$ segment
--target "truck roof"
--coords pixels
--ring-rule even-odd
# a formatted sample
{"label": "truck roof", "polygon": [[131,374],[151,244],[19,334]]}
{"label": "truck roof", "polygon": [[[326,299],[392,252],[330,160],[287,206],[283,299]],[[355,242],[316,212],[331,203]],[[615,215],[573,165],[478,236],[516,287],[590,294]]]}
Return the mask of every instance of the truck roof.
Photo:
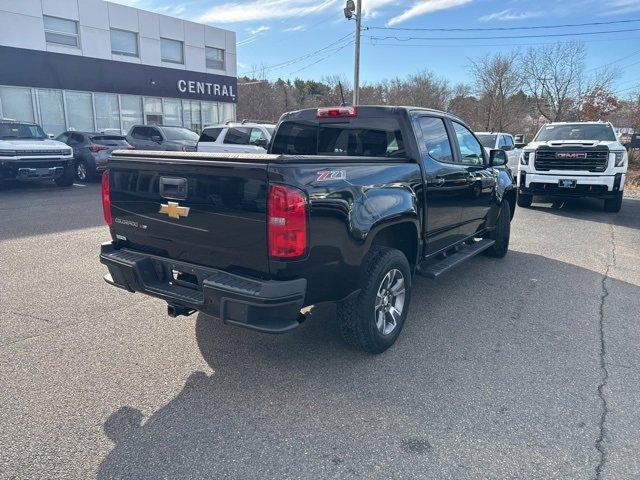
{"label": "truck roof", "polygon": [[[457,116],[451,113],[439,110],[424,107],[406,106],[367,105],[358,105],[357,108],[358,114],[363,113],[367,115],[386,113],[384,114],[404,112],[423,112],[439,116],[445,116],[463,123],[467,123]],[[314,118],[318,108],[308,108],[295,111],[288,112],[282,115],[281,120],[291,117],[306,116],[312,113]]]}

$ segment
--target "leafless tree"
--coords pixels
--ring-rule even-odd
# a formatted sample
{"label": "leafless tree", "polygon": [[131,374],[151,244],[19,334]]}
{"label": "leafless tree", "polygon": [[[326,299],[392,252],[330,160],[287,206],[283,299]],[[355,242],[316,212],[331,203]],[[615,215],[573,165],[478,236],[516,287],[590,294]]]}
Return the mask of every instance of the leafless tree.
{"label": "leafless tree", "polygon": [[579,101],[585,85],[585,47],[583,43],[576,42],[558,43],[551,45],[546,45],[535,48],[529,48],[523,58],[520,66],[526,90],[534,99],[538,112],[549,121],[559,121],[577,116]]}
{"label": "leafless tree", "polygon": [[519,70],[518,51],[507,54],[488,55],[476,60],[470,60],[470,69],[475,81],[475,88],[483,113],[483,129],[489,131],[506,131],[516,120],[515,112],[519,106],[513,101],[516,95],[521,89],[522,85],[521,77]]}

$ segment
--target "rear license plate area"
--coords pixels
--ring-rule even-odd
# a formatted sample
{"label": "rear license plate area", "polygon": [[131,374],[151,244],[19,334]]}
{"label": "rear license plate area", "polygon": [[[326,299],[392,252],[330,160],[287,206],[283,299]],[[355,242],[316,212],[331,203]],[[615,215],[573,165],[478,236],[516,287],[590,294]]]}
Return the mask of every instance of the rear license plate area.
{"label": "rear license plate area", "polygon": [[577,184],[577,180],[573,179],[560,179],[558,182],[558,186],[559,188],[572,189],[576,188]]}

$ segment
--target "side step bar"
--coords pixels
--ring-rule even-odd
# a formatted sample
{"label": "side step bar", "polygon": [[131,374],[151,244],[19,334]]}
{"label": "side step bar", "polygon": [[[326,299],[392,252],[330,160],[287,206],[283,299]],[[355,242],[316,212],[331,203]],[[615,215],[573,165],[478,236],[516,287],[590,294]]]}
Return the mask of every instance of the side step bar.
{"label": "side step bar", "polygon": [[453,253],[447,255],[443,258],[437,261],[428,262],[421,265],[418,274],[430,278],[435,279],[444,273],[455,267],[461,263],[482,252],[494,245],[495,241],[490,239],[483,239],[469,245],[468,244]]}

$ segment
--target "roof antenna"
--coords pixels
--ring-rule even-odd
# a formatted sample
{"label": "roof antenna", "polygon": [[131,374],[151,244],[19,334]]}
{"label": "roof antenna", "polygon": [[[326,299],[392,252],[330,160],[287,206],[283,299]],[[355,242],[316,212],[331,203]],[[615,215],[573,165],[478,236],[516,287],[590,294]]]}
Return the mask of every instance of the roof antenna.
{"label": "roof antenna", "polygon": [[344,97],[343,88],[341,82],[339,81],[338,83],[340,91],[341,99],[341,105],[339,105],[343,107],[346,106],[345,98]]}

